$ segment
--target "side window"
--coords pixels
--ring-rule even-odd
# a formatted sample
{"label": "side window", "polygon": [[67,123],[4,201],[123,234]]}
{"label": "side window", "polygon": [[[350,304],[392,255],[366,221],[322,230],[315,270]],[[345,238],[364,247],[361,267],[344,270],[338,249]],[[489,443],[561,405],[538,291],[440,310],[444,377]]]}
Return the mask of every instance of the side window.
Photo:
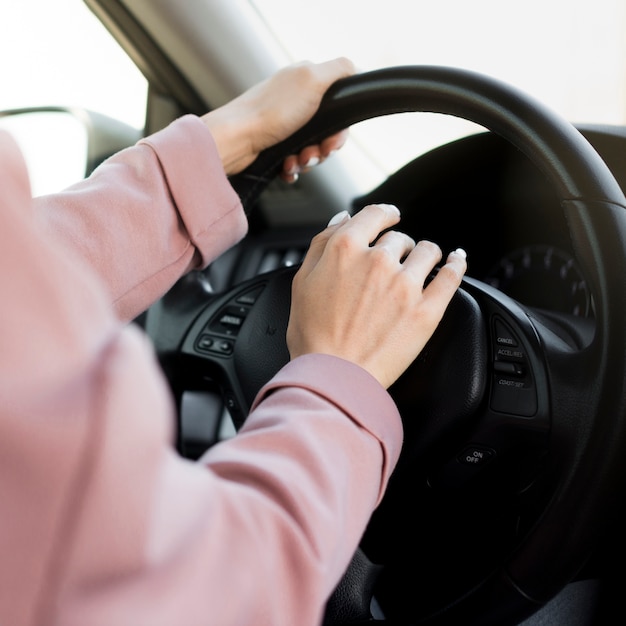
{"label": "side window", "polygon": [[[0,126],[9,130],[20,143],[28,164],[34,195],[56,191],[81,178],[98,155],[91,154],[98,148],[88,145],[87,130],[96,118],[100,124],[96,138],[101,142],[110,128],[117,136],[104,144],[122,147],[124,141],[132,142],[139,136],[144,125],[147,93],[147,81],[82,0],[21,0],[5,4],[0,22],[0,112],[42,108],[55,111],[5,116],[0,115]],[[94,113],[93,119],[86,119],[84,112]]]}

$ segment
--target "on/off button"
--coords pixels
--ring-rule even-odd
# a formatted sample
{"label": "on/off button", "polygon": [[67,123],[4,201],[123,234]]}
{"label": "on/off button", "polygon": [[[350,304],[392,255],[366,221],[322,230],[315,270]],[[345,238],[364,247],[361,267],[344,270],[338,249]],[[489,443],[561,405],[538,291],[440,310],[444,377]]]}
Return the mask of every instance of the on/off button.
{"label": "on/off button", "polygon": [[470,445],[465,448],[457,457],[458,461],[463,464],[473,466],[481,466],[488,462],[495,456],[495,452],[493,449],[482,446]]}

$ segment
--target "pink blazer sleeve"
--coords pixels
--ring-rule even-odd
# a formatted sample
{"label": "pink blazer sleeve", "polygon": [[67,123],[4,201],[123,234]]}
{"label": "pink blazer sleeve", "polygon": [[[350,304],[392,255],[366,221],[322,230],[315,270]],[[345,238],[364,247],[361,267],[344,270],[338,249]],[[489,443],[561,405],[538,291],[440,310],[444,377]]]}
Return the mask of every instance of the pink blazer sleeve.
{"label": "pink blazer sleeve", "polygon": [[0,326],[0,623],[15,626],[142,626],[258,624],[300,626],[319,623],[325,601],[348,564],[371,513],[379,501],[399,454],[402,434],[398,413],[389,395],[362,368],[332,357],[312,354],[292,361],[262,390],[240,435],[213,448],[197,463],[181,459],[173,450],[173,403],[147,338],[124,322],[162,292],[187,268],[201,265],[243,235],[246,220],[221,170],[212,140],[195,118],[184,118],[152,139],[115,157],[88,180],[59,195],[31,202],[24,163],[12,140],[0,134],[0,282],[3,292]]}
{"label": "pink blazer sleeve", "polygon": [[203,267],[241,239],[246,231],[247,223],[238,197],[227,182],[210,132],[199,118],[190,115],[177,120],[170,126],[107,160],[89,178],[58,194],[36,198],[36,211],[46,233],[59,241],[65,249],[74,251],[99,274],[107,289],[108,295],[121,319],[130,320],[165,293],[180,276],[191,268]]}

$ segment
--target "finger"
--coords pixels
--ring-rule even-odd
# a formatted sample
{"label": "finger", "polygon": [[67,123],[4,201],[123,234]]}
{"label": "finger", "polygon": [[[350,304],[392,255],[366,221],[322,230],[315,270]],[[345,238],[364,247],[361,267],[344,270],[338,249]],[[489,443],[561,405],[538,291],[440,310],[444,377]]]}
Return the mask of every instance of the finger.
{"label": "finger", "polygon": [[430,299],[432,297],[441,302],[447,304],[452,295],[460,285],[463,277],[467,269],[467,256],[465,251],[459,248],[448,255],[446,262],[440,269],[424,291]]}
{"label": "finger", "polygon": [[420,240],[410,252],[404,261],[403,266],[404,271],[411,273],[416,281],[422,285],[437,263],[441,262],[442,252],[438,245],[428,240]]}
{"label": "finger", "polygon": [[[353,217],[346,211],[340,212],[331,219],[326,229],[313,238],[298,274],[307,275],[321,258],[330,240],[341,232],[351,233],[358,245],[360,239],[364,250],[377,238],[381,231],[397,222],[399,218],[399,210],[393,205],[380,204],[366,206]],[[358,222],[355,229],[353,226],[355,222]]]}
{"label": "finger", "polygon": [[289,155],[284,162],[281,174],[281,178],[287,182],[293,182],[297,181],[299,175],[322,163],[345,145],[348,137],[348,130],[346,129],[335,134],[327,138],[317,145],[312,145],[305,148],[297,155]]}
{"label": "finger", "polygon": [[434,288],[430,291],[436,291],[439,287],[445,283],[458,287],[460,285],[464,275],[467,270],[467,253],[462,248],[458,248],[449,254],[445,264],[440,268],[437,274],[428,287],[434,283]]}
{"label": "finger", "polygon": [[297,155],[290,155],[285,158],[283,164],[283,168],[280,175],[281,179],[288,183],[293,183],[298,180],[301,169],[299,165]]}
{"label": "finger", "polygon": [[347,141],[349,134],[349,130],[345,129],[323,140],[320,145],[320,151],[322,160],[324,160],[343,147]]}
{"label": "finger", "polygon": [[280,174],[281,179],[288,183],[293,183],[297,181],[301,173],[305,173],[317,165],[321,163],[322,160],[318,146],[310,146],[296,155],[291,155],[285,158],[283,164],[283,168]]}
{"label": "finger", "polygon": [[297,162],[301,172],[305,172],[319,164],[321,161],[321,154],[319,145],[315,145],[313,146],[309,146],[303,149],[298,155]]}
{"label": "finger", "polygon": [[399,264],[414,248],[416,244],[413,238],[404,233],[393,231],[388,231],[378,238],[374,246],[375,248],[387,251],[392,258],[397,260]]}
{"label": "finger", "polygon": [[321,76],[326,81],[330,79],[333,80],[342,77],[350,76],[356,72],[356,68],[353,62],[346,57],[341,56],[333,59],[318,63],[317,66]]}
{"label": "finger", "polygon": [[347,210],[343,210],[332,217],[329,221],[327,227],[328,228],[341,225],[351,217]]}
{"label": "finger", "polygon": [[322,163],[332,154],[344,146],[348,137],[348,129],[339,132],[325,139],[319,144],[308,146],[303,149],[296,158],[301,171],[305,171]]}
{"label": "finger", "polygon": [[305,173],[314,167],[320,164],[323,160],[319,146],[309,146],[303,150],[297,155],[290,155],[285,158],[282,171],[280,175],[284,181],[292,183],[297,181],[301,173]]}
{"label": "finger", "polygon": [[366,245],[372,243],[383,231],[397,223],[400,219],[400,213],[397,207],[393,205],[380,203],[382,204],[375,204],[367,205],[353,216],[349,223],[344,225],[344,231],[349,232],[356,241],[361,241]]}
{"label": "finger", "polygon": [[344,219],[339,223],[333,223],[333,220],[337,220],[337,216],[331,219],[329,226],[323,231],[314,237],[301,267],[301,272],[306,275],[318,262],[331,239],[341,233],[349,234],[357,243],[361,243],[364,249],[379,236],[381,232],[399,221],[401,212],[394,205],[384,204],[373,204],[365,207],[350,219]]}

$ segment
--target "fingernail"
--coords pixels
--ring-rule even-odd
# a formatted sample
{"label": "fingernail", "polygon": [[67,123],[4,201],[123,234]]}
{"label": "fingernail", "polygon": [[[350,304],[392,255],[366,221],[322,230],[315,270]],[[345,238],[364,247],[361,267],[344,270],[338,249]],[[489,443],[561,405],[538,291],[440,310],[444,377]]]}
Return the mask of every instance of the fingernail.
{"label": "fingernail", "polygon": [[467,254],[465,250],[461,248],[456,248],[458,249],[454,250],[454,253],[460,256],[465,259],[467,258]]}
{"label": "fingernail", "polygon": [[318,156],[313,156],[309,158],[309,160],[305,163],[304,167],[307,168],[311,168],[319,164],[320,160]]}
{"label": "fingernail", "polygon": [[328,227],[336,225],[341,223],[345,221],[351,217],[347,210],[343,210],[332,217],[328,223]]}
{"label": "fingernail", "polygon": [[399,209],[395,205],[382,203],[378,206],[380,206],[388,212],[394,214],[398,216],[400,215],[400,213]]}

